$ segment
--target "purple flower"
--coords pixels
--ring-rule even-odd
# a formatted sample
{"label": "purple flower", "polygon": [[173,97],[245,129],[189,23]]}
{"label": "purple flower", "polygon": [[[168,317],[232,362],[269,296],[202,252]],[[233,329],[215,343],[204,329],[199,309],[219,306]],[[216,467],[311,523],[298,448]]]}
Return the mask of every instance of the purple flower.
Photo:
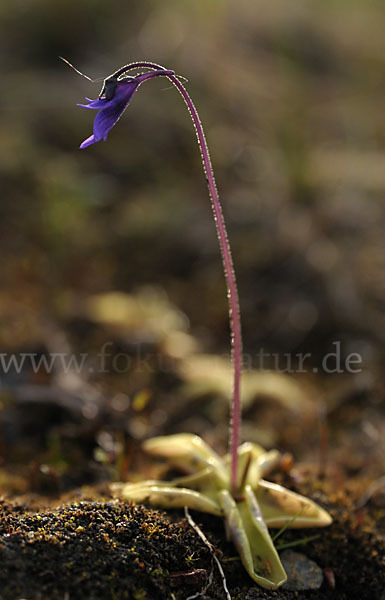
{"label": "purple flower", "polygon": [[162,69],[134,76],[136,77],[127,76],[120,78],[113,74],[105,80],[99,99],[93,100],[86,98],[88,104],[78,104],[78,106],[99,111],[95,118],[93,128],[93,134],[81,143],[80,148],[83,149],[93,144],[102,140],[106,141],[110,131],[120,118],[140,84],[144,81],[153,77],[161,75],[165,76],[174,74],[174,71]]}

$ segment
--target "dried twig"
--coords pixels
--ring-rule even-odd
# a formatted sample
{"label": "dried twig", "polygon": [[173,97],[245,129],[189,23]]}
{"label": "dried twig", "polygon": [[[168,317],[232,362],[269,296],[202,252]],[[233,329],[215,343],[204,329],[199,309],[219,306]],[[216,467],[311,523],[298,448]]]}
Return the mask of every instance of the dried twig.
{"label": "dried twig", "polygon": [[[226,597],[226,600],[231,600],[231,597],[227,587],[226,579],[221,563],[216,555],[214,546],[211,544],[197,524],[195,523],[190,514],[187,507],[184,507],[185,516],[189,524],[194,530],[204,543],[209,549],[212,556],[215,561],[222,580],[222,582]],[[203,592],[200,592],[186,599],[187,600],[192,600],[203,594],[212,582],[212,573],[211,573],[208,584]]]}

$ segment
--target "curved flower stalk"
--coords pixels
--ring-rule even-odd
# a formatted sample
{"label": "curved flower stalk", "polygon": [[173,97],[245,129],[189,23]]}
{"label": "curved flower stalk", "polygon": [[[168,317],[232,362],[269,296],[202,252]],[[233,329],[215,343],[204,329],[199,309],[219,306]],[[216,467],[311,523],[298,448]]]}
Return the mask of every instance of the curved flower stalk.
{"label": "curved flower stalk", "polygon": [[[94,133],[82,143],[80,148],[85,148],[94,143],[102,140],[106,141],[109,132],[119,119],[141,83],[153,77],[164,76],[170,80],[180,93],[187,106],[193,122],[196,132],[211,201],[222,256],[228,296],[233,366],[234,370],[233,381],[233,392],[230,427],[231,481],[232,491],[236,493],[236,484],[238,476],[238,458],[239,434],[241,419],[240,386],[242,362],[242,341],[238,291],[228,236],[205,135],[198,113],[186,89],[174,72],[154,63],[141,61],[129,64],[121,68],[105,80],[99,98],[95,100],[89,100],[87,105],[79,104],[79,106],[99,111],[94,121]],[[134,77],[128,76],[126,72],[146,68],[152,71],[139,74]]]}
{"label": "curved flower stalk", "polygon": [[144,444],[145,450],[151,454],[164,457],[190,474],[167,482],[152,480],[135,483],[119,483],[112,486],[114,493],[132,501],[168,508],[181,508],[186,506],[191,509],[223,517],[228,537],[232,540],[250,577],[260,585],[268,589],[276,589],[286,581],[286,575],[267,527],[280,528],[324,527],[332,522],[328,513],[314,502],[281,486],[262,479],[279,463],[280,455],[276,450],[267,452],[257,444],[245,443],[238,448],[240,478],[238,482],[236,497],[231,492],[230,455],[220,458],[200,437],[190,434],[177,434],[147,440]]}
{"label": "curved flower stalk", "polygon": [[[79,146],[85,148],[99,141],[106,140],[110,131],[120,118],[139,86],[153,77],[166,76],[180,92],[188,108],[196,131],[214,215],[223,262],[228,294],[233,364],[234,368],[232,414],[230,429],[230,453],[222,459],[197,435],[185,434],[150,439],[145,442],[145,448],[149,453],[166,457],[190,474],[170,482],[146,481],[136,484],[115,484],[114,491],[133,501],[148,503],[168,508],[175,507],[185,507],[224,517],[227,532],[238,551],[245,569],[256,582],[267,589],[276,589],[286,581],[286,575],[267,527],[315,527],[329,525],[332,519],[323,509],[310,500],[263,479],[277,464],[279,453],[275,450],[268,452],[256,445],[247,443],[239,447],[239,433],[241,413],[240,400],[240,384],[242,360],[242,341],[238,294],[230,247],[207,144],[198,113],[187,91],[174,72],[151,62],[136,62],[123,67],[105,80],[99,97],[79,106],[98,111],[94,121],[93,134]],[[151,69],[133,76],[126,74],[134,70]]]}

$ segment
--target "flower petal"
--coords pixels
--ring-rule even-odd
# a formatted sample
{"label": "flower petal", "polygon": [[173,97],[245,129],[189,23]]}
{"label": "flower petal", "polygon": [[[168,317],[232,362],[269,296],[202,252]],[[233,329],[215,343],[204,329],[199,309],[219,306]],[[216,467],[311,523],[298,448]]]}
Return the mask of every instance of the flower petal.
{"label": "flower petal", "polygon": [[80,149],[83,149],[95,143],[96,143],[96,141],[94,136],[92,133],[92,135],[85,140],[84,140],[80,146]]}
{"label": "flower petal", "polygon": [[139,80],[131,80],[118,82],[114,96],[110,101],[103,98],[93,100],[87,105],[79,105],[85,108],[100,110],[94,119],[93,136],[91,136],[81,144],[80,148],[84,148],[103,139],[106,140],[109,132],[119,119],[130,101],[141,81]]}
{"label": "flower petal", "polygon": [[105,108],[109,103],[107,100],[98,98],[98,99],[93,100],[86,98],[86,100],[90,103],[88,104],[77,104],[77,106],[82,107],[88,109],[92,109],[99,110]]}
{"label": "flower petal", "polygon": [[103,139],[106,140],[109,132],[120,118],[128,104],[128,101],[123,103],[116,103],[112,106],[109,106],[99,111],[95,118],[93,128],[94,135],[97,142]]}

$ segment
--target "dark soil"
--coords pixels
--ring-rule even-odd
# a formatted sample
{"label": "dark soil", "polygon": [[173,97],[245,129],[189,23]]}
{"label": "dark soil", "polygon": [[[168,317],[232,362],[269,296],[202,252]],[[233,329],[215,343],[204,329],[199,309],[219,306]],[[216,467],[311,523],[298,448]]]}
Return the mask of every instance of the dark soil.
{"label": "dark soil", "polygon": [[[2,502],[1,519],[0,576],[1,598],[8,599],[20,598],[73,599],[126,598],[140,600],[147,598],[169,598],[177,583],[185,582],[188,590],[204,585],[207,575],[206,570],[197,570],[197,565],[211,565],[208,549],[197,541],[196,536],[183,519],[180,523],[172,524],[159,512],[125,503],[115,502],[80,502],[53,511],[28,514],[25,507]],[[188,571],[197,571],[194,578],[188,575]]]}
{"label": "dark soil", "polygon": [[[80,501],[57,509],[37,512],[25,505],[1,501],[0,587],[2,600],[25,598],[29,600],[82,599],[183,600],[207,587],[211,572],[214,578],[201,598],[220,599],[225,598],[221,580],[215,568],[209,551],[178,511],[168,515],[162,512],[120,501]],[[297,592],[281,590],[275,592],[265,591],[252,582],[241,565],[232,546],[224,540],[222,520],[195,512],[194,518],[214,545],[223,566],[232,598],[239,600],[249,600],[269,598],[326,600],[360,598],[364,600],[380,600],[383,596],[385,573],[383,553],[384,542],[378,532],[385,524],[385,511],[375,506],[355,510],[351,500],[340,494],[326,503],[335,521],[327,530],[285,531],[279,543],[286,544],[319,533],[318,539],[295,548],[314,560],[324,571],[324,581],[319,591]],[[319,492],[312,496],[325,504],[326,494]]]}

